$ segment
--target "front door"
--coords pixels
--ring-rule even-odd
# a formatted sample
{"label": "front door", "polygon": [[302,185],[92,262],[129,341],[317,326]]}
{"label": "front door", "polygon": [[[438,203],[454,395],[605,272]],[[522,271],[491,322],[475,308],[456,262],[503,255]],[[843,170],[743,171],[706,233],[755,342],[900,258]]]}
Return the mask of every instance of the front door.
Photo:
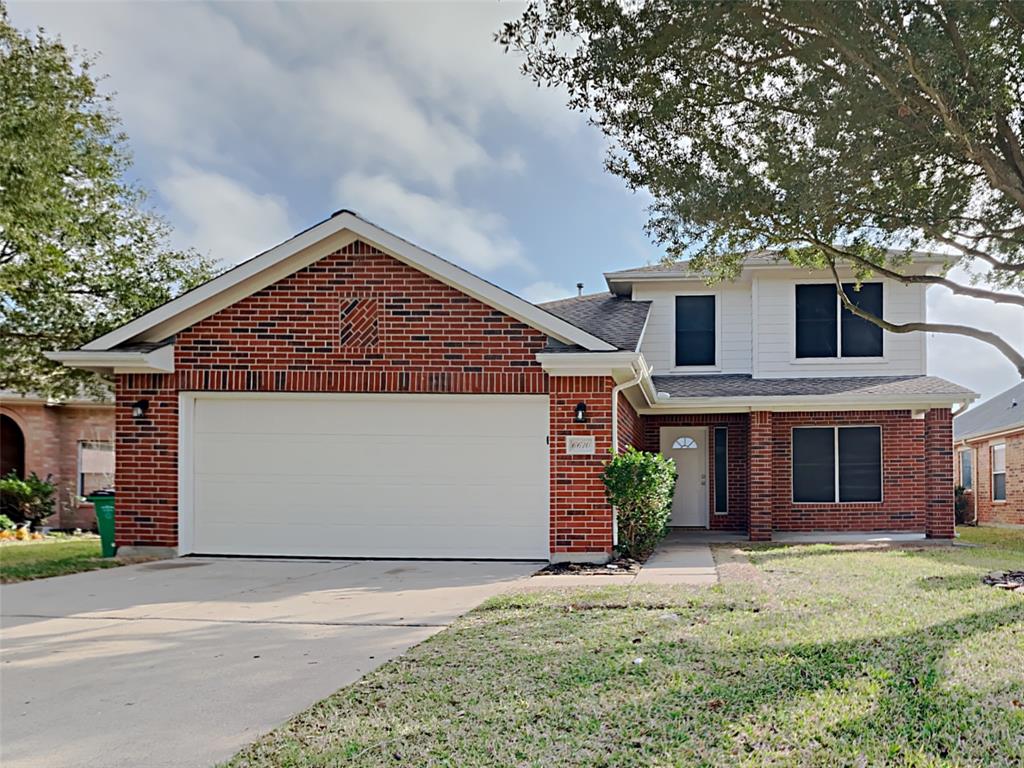
{"label": "front door", "polygon": [[669,526],[708,527],[708,490],[707,483],[708,429],[704,427],[670,427],[661,429],[661,450],[663,455],[675,460],[678,474]]}

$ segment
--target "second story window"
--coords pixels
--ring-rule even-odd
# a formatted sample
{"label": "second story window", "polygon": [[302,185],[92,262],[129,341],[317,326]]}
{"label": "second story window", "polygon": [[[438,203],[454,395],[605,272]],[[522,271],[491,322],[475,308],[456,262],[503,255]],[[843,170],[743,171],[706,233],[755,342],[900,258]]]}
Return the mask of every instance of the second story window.
{"label": "second story window", "polygon": [[[843,307],[833,284],[801,284],[796,286],[796,358],[864,357],[881,357],[883,353],[883,333],[880,327],[855,315]],[[881,318],[883,309],[882,283],[862,283],[859,292],[854,283],[842,285],[846,294],[857,307]]]}
{"label": "second story window", "polygon": [[676,296],[675,337],[675,366],[714,366],[716,362],[716,341],[715,336],[716,312],[714,295]]}

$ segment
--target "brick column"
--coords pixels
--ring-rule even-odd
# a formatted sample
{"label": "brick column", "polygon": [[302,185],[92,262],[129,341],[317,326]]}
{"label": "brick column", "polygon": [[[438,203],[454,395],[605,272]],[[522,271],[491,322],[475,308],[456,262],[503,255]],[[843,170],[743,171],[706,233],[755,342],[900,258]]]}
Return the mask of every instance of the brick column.
{"label": "brick column", "polygon": [[771,412],[751,412],[750,420],[748,458],[749,486],[749,540],[754,541],[771,541],[773,524],[772,518],[774,499],[773,466],[773,421]]}
{"label": "brick column", "polygon": [[[136,547],[176,547],[178,543],[177,487],[178,477],[178,396],[174,374],[121,374],[116,377],[115,530],[116,543],[128,554]],[[142,418],[136,419],[131,415],[132,404],[139,400],[148,400],[148,409]]]}
{"label": "brick column", "polygon": [[928,538],[953,538],[955,533],[954,484],[952,430],[952,418],[950,409],[930,409],[925,416],[925,488],[926,534]]}
{"label": "brick column", "polygon": [[[601,474],[611,451],[611,392],[615,382],[608,376],[550,376],[549,380],[550,436],[550,549],[552,561],[601,562],[609,558],[613,545],[613,515],[611,507],[607,502]],[[566,437],[592,437],[594,444],[594,453],[570,455],[567,451]],[[574,422],[576,405],[581,402],[586,404],[586,423]]]}

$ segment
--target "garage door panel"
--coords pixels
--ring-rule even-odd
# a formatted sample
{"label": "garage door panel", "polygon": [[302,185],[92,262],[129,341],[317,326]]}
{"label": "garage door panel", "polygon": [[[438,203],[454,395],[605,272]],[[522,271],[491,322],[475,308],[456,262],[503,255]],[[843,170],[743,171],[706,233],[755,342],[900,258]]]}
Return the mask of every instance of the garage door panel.
{"label": "garage door panel", "polygon": [[[449,396],[414,396],[388,395],[392,403],[384,406],[354,397],[320,401],[317,410],[308,409],[308,401],[267,400],[263,408],[243,399],[213,398],[196,401],[196,434],[332,434],[342,433],[365,436],[386,435],[407,436],[444,434],[487,437],[495,433],[512,436],[533,436],[538,427],[547,430],[547,407],[537,407],[547,398],[523,395],[522,400],[534,401],[534,408],[495,408],[495,398],[481,395],[479,404],[463,398],[459,404],[457,422],[451,423],[453,405]],[[391,419],[381,419],[389,410],[399,416]],[[254,412],[258,412],[260,418],[253,420]],[[501,398],[507,406],[510,398]]]}
{"label": "garage door panel", "polygon": [[299,556],[376,557],[547,558],[548,548],[548,413],[546,397],[442,396],[364,396],[322,397],[263,395],[256,397],[196,397],[192,419],[192,549],[199,553]]}
{"label": "garage door panel", "polygon": [[[419,438],[414,446],[407,445],[414,439],[407,436],[383,437],[379,436],[355,437],[348,435],[305,435],[288,437],[286,452],[281,449],[281,435],[254,434],[245,436],[245,450],[237,450],[240,436],[235,434],[225,435],[201,434],[194,440],[197,474],[251,474],[255,456],[274,456],[274,462],[260,461],[261,474],[288,475],[357,475],[391,472],[397,456],[405,460],[399,469],[402,475],[426,478],[434,476],[510,478],[522,474],[522,467],[517,458],[532,452],[544,439],[537,436],[504,438],[497,446],[492,438],[475,437],[471,438],[433,435]],[[542,470],[548,458],[542,451],[532,464]],[[458,455],[458,464],[453,462],[452,455]]]}
{"label": "garage door panel", "polygon": [[[382,540],[380,526],[345,525],[326,530],[321,527],[296,525],[281,531],[271,527],[265,531],[253,530],[250,538],[241,547],[233,526],[212,526],[204,532],[211,546],[216,547],[218,554],[309,557],[338,557],[334,539],[344,539],[351,548],[362,551],[372,550],[374,554],[367,557],[419,558],[423,557],[464,559],[481,558],[512,559],[538,559],[534,529],[527,527],[505,529],[501,540],[496,542],[493,529],[486,527],[463,527],[459,529],[439,530],[433,526],[421,526],[407,529],[408,536],[403,539]],[[426,555],[411,540],[432,540],[446,533],[449,541],[436,543]]]}
{"label": "garage door panel", "polygon": [[[543,489],[526,485],[510,485],[503,490],[504,500],[499,506],[494,503],[494,487],[489,485],[417,484],[392,485],[377,489],[372,481],[364,479],[358,484],[324,480],[304,484],[302,491],[279,483],[258,482],[253,479],[239,476],[233,479],[219,479],[198,484],[196,499],[198,509],[220,511],[212,520],[242,526],[251,523],[289,525],[301,520],[311,520],[318,524],[330,525],[371,519],[374,523],[394,525],[413,524],[422,519],[435,519],[438,524],[473,524],[497,527],[516,524],[543,525],[546,516],[536,510],[543,509],[547,496]],[[371,494],[375,495],[372,506],[366,506],[365,499]],[[510,508],[524,510],[516,514],[509,514]],[[200,527],[209,516],[202,517],[198,520]]]}

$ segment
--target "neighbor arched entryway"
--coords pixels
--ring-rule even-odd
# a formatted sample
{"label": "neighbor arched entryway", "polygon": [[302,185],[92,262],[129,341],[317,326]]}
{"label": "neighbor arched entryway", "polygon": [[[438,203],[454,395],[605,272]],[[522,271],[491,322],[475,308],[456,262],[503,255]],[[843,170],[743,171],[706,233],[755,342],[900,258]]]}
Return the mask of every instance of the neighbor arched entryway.
{"label": "neighbor arched entryway", "polygon": [[7,476],[12,470],[22,479],[25,474],[25,437],[21,428],[14,419],[5,414],[0,414],[0,476]]}

